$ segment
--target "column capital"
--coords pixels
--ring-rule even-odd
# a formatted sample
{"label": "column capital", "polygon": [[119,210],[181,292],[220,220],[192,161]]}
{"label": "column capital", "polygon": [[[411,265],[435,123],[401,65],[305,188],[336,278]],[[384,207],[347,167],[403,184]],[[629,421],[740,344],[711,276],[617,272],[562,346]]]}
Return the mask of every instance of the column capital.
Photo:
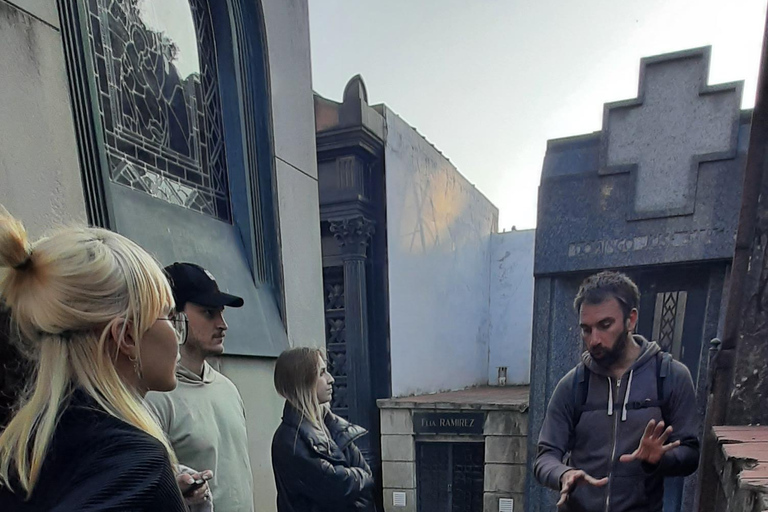
{"label": "column capital", "polygon": [[355,217],[329,220],[329,228],[335,239],[344,252],[356,255],[364,256],[369,242],[375,231],[375,222],[362,216]]}

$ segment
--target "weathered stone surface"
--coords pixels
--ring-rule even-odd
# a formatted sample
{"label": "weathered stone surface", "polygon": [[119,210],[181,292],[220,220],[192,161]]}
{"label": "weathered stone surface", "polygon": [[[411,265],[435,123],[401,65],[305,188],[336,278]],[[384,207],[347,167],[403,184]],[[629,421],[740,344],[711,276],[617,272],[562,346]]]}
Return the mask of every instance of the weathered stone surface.
{"label": "weathered stone surface", "polygon": [[596,134],[549,141],[542,173],[535,250],[535,271],[537,275],[560,272],[715,259],[732,258],[749,133],[749,117],[740,114],[741,84],[705,87],[710,50],[700,49],[646,59],[642,62],[639,98],[605,106],[603,131]]}
{"label": "weathered stone surface", "polygon": [[714,494],[715,508],[706,508],[715,512],[760,512],[768,510],[768,427],[745,427],[717,426],[712,428],[717,439],[717,445],[714,462],[719,479],[716,483],[718,488]]}
{"label": "weathered stone surface", "polygon": [[527,456],[527,438],[523,436],[487,436],[485,444],[485,463],[508,463],[525,464]]}
{"label": "weathered stone surface", "polygon": [[528,431],[528,414],[523,412],[503,411],[489,411],[486,420],[484,430],[484,435],[489,436],[501,435],[506,436],[525,436]]}
{"label": "weathered stone surface", "polygon": [[414,437],[407,435],[381,435],[382,455],[382,461],[398,461],[411,462],[415,460],[415,446]]}
{"label": "weathered stone surface", "polygon": [[727,423],[736,425],[755,424],[768,424],[768,363],[768,307],[768,221],[768,205],[766,195],[768,191],[768,180],[764,178],[758,207],[749,265],[742,294],[740,326],[731,396],[728,402]]}
{"label": "weathered stone surface", "polygon": [[414,462],[400,462],[382,461],[383,485],[384,488],[399,489],[416,489],[416,471]]}
{"label": "weathered stone surface", "polygon": [[633,175],[634,195],[634,210],[628,216],[632,219],[658,218],[693,213],[700,162],[734,157],[736,151],[741,83],[706,87],[710,48],[705,48],[642,59],[639,98],[605,105],[601,153],[601,174],[629,173]]}
{"label": "weathered stone surface", "polygon": [[411,411],[406,409],[381,409],[381,431],[382,435],[393,434],[413,435],[413,427]]}
{"label": "weathered stone surface", "polygon": [[485,466],[484,481],[484,490],[487,492],[498,492],[523,493],[525,488],[526,468],[524,465],[500,464],[487,463]]}

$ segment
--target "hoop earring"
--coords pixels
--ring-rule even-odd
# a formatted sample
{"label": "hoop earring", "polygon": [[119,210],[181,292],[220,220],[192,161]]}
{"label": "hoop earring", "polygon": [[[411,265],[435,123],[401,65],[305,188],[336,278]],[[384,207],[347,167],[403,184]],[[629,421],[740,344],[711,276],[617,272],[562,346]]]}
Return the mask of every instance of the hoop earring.
{"label": "hoop earring", "polygon": [[138,357],[134,356],[129,356],[129,360],[132,362],[134,371],[140,380],[144,379],[143,378],[143,374],[140,361],[139,361]]}

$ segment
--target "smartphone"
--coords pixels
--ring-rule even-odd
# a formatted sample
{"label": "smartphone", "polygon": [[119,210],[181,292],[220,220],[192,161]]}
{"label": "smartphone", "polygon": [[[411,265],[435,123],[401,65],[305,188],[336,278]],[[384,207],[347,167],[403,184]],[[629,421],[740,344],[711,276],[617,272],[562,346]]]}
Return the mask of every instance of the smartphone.
{"label": "smartphone", "polygon": [[190,497],[194,492],[205,484],[206,480],[202,479],[197,479],[191,485],[183,494],[184,497]]}

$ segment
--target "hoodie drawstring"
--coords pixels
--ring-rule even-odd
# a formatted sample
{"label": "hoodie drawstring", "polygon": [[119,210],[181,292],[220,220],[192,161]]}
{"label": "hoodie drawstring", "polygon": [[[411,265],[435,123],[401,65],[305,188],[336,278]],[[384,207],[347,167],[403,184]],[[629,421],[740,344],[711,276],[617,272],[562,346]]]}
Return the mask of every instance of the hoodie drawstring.
{"label": "hoodie drawstring", "polygon": [[625,398],[623,406],[621,421],[625,422],[627,415],[627,406],[629,399],[630,394],[633,375],[634,370],[632,369],[629,376],[626,393],[625,394]]}
{"label": "hoodie drawstring", "polygon": [[607,378],[609,382],[609,387],[608,408],[608,416],[612,416],[614,411],[613,408],[613,397],[612,386],[612,382],[610,377],[607,377]]}

